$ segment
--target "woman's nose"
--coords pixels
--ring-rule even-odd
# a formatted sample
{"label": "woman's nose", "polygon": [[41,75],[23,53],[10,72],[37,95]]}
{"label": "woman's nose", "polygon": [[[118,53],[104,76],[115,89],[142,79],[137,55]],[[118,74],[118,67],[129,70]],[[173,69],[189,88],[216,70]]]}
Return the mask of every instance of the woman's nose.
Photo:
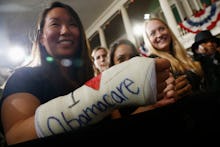
{"label": "woman's nose", "polygon": [[61,30],[61,34],[66,34],[70,33],[70,30],[68,26],[64,25],[62,25]]}
{"label": "woman's nose", "polygon": [[101,59],[101,61],[105,61],[105,57],[102,56]]}
{"label": "woman's nose", "polygon": [[159,37],[162,35],[160,31],[156,31],[156,35],[154,36]]}

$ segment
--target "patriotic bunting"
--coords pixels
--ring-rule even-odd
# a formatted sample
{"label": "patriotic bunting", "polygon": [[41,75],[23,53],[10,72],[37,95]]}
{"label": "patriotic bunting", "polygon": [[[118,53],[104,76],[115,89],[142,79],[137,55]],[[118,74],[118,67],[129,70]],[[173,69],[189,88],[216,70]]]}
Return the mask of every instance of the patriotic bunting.
{"label": "patriotic bunting", "polygon": [[181,28],[182,28],[188,31],[189,32],[193,33],[197,33],[201,31],[202,30],[210,30],[214,28],[219,20],[220,20],[220,1],[214,3],[205,9],[202,10],[198,12],[188,19],[179,24]]}

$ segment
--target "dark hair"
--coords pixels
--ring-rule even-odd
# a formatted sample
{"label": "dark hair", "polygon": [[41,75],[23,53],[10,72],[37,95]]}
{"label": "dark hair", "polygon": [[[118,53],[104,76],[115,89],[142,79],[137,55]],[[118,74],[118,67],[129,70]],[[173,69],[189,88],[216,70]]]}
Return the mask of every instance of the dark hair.
{"label": "dark hair", "polygon": [[122,39],[118,41],[111,46],[110,51],[110,67],[114,65],[114,54],[116,50],[118,47],[119,46],[124,44],[130,46],[132,50],[133,54],[131,58],[136,56],[140,56],[140,54],[134,44],[129,40],[125,39]]}
{"label": "dark hair", "polygon": [[200,53],[197,53],[198,48],[200,44],[204,43],[209,42],[209,41],[217,44],[217,46],[220,46],[220,39],[213,35],[210,31],[211,30],[204,30],[202,31],[201,31],[195,35],[194,42],[191,47],[191,50],[193,54],[193,57],[194,59],[199,61],[202,56]]}
{"label": "dark hair", "polygon": [[191,47],[191,48],[193,52],[194,53],[197,49],[199,45],[208,41],[214,42],[217,43],[218,47],[220,44],[220,39],[213,35],[210,31],[211,30],[204,30],[202,31],[201,31],[195,35],[194,42]]}
{"label": "dark hair", "polygon": [[[38,20],[37,29],[37,34],[32,47],[32,53],[33,59],[29,65],[36,66],[36,62],[40,63],[42,66],[46,66],[48,68],[48,72],[52,72],[54,71],[50,69],[52,66],[52,64],[56,65],[56,68],[59,63],[54,62],[52,63],[48,63],[46,59],[49,55],[46,50],[44,46],[41,45],[39,36],[43,33],[43,29],[45,24],[45,19],[50,11],[55,8],[63,8],[76,20],[77,26],[79,29],[80,33],[79,44],[79,48],[76,54],[71,59],[73,62],[73,66],[78,66],[76,75],[77,75],[77,79],[81,86],[83,84],[93,76],[92,62],[90,57],[90,53],[91,51],[89,47],[88,41],[86,38],[85,32],[82,24],[80,19],[78,15],[73,9],[72,7],[66,4],[59,2],[53,2],[49,7],[45,9],[41,15]],[[74,70],[76,67],[73,67],[74,72],[76,72],[76,70]]]}

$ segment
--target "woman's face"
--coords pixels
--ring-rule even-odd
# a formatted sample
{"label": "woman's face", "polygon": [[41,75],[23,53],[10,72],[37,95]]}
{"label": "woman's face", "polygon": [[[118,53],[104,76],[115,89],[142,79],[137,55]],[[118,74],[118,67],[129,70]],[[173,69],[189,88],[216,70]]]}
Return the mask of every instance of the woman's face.
{"label": "woman's face", "polygon": [[149,21],[147,25],[145,27],[146,33],[153,47],[158,50],[165,51],[169,52],[170,51],[171,35],[168,29],[163,23],[158,20],[153,20]]}
{"label": "woman's face", "polygon": [[80,32],[78,26],[78,25],[74,19],[70,15],[64,8],[55,8],[51,10],[50,10],[47,15],[45,19],[45,24],[43,30],[43,34],[41,34],[41,38],[40,42],[46,49],[49,54],[54,57],[62,57],[60,58],[70,57],[74,55],[79,48],[79,44]]}
{"label": "woman's face", "polygon": [[97,68],[98,68],[100,72],[102,72],[107,69],[109,68],[109,59],[108,54],[104,49],[100,49],[96,51],[94,55],[94,63],[96,67]]}
{"label": "woman's face", "polygon": [[115,51],[113,60],[114,62],[114,64],[118,64],[130,59],[132,56],[133,58],[133,54],[134,54],[132,49],[129,45],[123,44],[122,44],[118,46]]}

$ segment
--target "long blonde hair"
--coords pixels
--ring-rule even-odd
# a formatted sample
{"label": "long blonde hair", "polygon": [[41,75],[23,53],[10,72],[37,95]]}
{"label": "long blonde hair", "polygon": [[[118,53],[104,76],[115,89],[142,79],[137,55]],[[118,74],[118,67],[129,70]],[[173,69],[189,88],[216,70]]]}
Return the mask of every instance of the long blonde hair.
{"label": "long blonde hair", "polygon": [[[145,21],[144,24],[144,28],[145,30],[143,35],[144,39],[144,41],[149,51],[149,54],[153,54],[166,59],[170,61],[173,72],[177,72],[184,73],[188,70],[190,70],[196,73],[197,75],[202,76],[203,74],[201,66],[199,62],[195,61],[187,54],[186,50],[178,40],[172,31],[167,24],[163,21],[157,18],[152,18],[150,19]],[[172,40],[170,47],[171,47],[170,50],[171,50],[173,54],[160,50],[157,49],[153,47],[148,36],[146,32],[146,27],[150,21],[154,21],[155,20],[159,21],[162,23],[166,26],[171,36],[171,40]]]}
{"label": "long blonde hair", "polygon": [[95,53],[100,50],[102,50],[107,54],[105,55],[109,56],[109,50],[106,48],[102,46],[97,46],[99,47],[94,48],[92,51],[91,55],[93,64],[94,76],[96,76],[102,72],[96,67],[94,61],[95,63]]}

